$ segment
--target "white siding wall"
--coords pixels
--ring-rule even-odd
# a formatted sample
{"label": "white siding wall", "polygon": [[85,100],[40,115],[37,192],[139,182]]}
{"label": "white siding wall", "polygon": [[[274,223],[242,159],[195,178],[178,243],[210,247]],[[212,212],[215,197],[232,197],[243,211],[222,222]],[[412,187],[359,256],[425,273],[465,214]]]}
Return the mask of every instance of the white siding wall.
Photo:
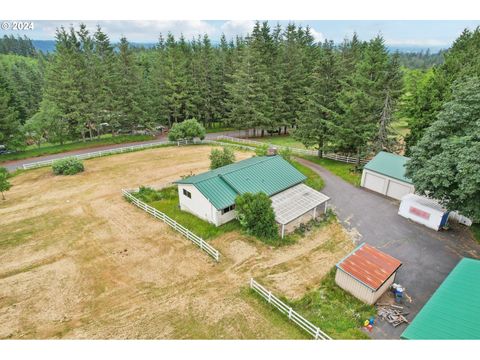
{"label": "white siding wall", "polygon": [[337,268],[336,273],[335,280],[337,285],[357,298],[364,302],[368,304],[374,304],[383,293],[388,290],[390,286],[394,281],[396,273],[392,274],[382,286],[376,291],[374,291],[351,276],[343,271]]}
{"label": "white siding wall", "polygon": [[395,179],[390,178],[384,175],[380,174],[364,169],[362,175],[361,186],[390,197],[399,200],[405,195],[410,193],[414,193],[415,190],[413,185],[408,183],[403,182]]}
{"label": "white siding wall", "polygon": [[236,214],[236,210],[232,210],[222,215],[221,210],[216,210],[215,208],[216,225],[218,226],[226,223],[234,219],[235,219]]}
{"label": "white siding wall", "polygon": [[[178,187],[179,201],[181,210],[189,212],[205,220],[218,226],[216,213],[218,212],[213,205],[198,190],[195,186],[188,184],[179,184]],[[191,198],[189,198],[183,194],[183,189],[185,189],[191,193]]]}

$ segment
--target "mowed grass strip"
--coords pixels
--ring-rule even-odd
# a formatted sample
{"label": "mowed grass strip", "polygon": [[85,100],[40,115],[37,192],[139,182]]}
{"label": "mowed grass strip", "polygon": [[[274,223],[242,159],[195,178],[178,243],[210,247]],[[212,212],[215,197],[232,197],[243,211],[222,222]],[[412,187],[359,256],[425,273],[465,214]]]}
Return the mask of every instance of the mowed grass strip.
{"label": "mowed grass strip", "polygon": [[192,214],[185,211],[180,210],[177,186],[172,186],[159,190],[154,190],[150,188],[141,188],[138,193],[133,193],[134,196],[160,211],[205,240],[209,240],[231,231],[241,230],[240,224],[235,220],[218,227],[208,222],[203,220]]}
{"label": "mowed grass strip", "polygon": [[65,152],[95,147],[108,145],[143,141],[154,140],[155,137],[148,135],[121,135],[119,136],[102,138],[83,142],[81,141],[68,143],[61,145],[54,145],[37,147],[33,147],[24,151],[21,151],[9,154],[0,155],[0,163],[5,161],[20,160],[29,158],[55,154]]}
{"label": "mowed grass strip", "polygon": [[325,185],[323,180],[320,175],[319,175],[313,170],[304,165],[297,162],[293,160],[291,160],[291,164],[299,171],[308,178],[305,182],[306,185],[318,191],[321,191]]}
{"label": "mowed grass strip", "polygon": [[315,156],[307,155],[294,155],[296,156],[312,162],[317,164],[323,167],[344,180],[349,183],[355,186],[359,186],[361,179],[361,173],[355,169],[355,165],[324,158],[320,158]]}

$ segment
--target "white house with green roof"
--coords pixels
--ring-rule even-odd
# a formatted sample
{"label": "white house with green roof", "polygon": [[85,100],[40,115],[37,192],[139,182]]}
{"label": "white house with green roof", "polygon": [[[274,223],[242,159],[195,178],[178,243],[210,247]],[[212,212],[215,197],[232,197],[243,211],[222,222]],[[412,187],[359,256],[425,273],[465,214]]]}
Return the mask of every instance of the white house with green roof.
{"label": "white house with green roof", "polygon": [[294,167],[280,156],[260,156],[247,159],[197,175],[176,181],[178,186],[179,200],[181,210],[187,211],[209,222],[219,226],[235,218],[235,199],[239,194],[263,192],[270,196],[277,221],[282,236],[291,231],[301,223],[316,217],[326,211],[328,198],[327,196],[303,184],[307,178]]}
{"label": "white house with green roof", "polygon": [[407,194],[414,193],[415,189],[411,180],[404,175],[406,171],[405,166],[409,158],[399,155],[381,151],[370,161],[364,166],[361,182],[361,186],[389,197],[399,200]]}

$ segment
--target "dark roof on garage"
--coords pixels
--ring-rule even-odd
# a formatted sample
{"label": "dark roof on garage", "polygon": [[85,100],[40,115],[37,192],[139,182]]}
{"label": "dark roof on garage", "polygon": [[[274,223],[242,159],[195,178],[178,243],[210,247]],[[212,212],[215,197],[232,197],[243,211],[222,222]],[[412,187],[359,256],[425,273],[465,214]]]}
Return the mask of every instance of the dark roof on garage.
{"label": "dark roof on garage", "polygon": [[401,337],[407,339],[431,340],[442,339],[456,339],[460,340],[467,339],[480,339],[480,260],[464,258],[457,265],[439,287],[403,333]]}
{"label": "dark roof on garage", "polygon": [[294,167],[280,156],[258,156],[247,159],[200,174],[176,181],[177,184],[192,184],[214,205],[216,209],[223,209],[235,203],[235,199],[237,195],[249,192],[252,193],[263,192],[271,196],[302,182],[307,178]]}
{"label": "dark roof on garage", "polygon": [[410,158],[399,155],[381,151],[371,160],[363,168],[398,180],[408,183],[412,183],[411,179],[407,178],[405,175],[406,170],[405,167],[406,164]]}
{"label": "dark roof on garage", "polygon": [[365,243],[363,243],[351,253],[337,264],[337,267],[371,289],[376,290],[380,288],[383,284],[402,264],[399,260]]}

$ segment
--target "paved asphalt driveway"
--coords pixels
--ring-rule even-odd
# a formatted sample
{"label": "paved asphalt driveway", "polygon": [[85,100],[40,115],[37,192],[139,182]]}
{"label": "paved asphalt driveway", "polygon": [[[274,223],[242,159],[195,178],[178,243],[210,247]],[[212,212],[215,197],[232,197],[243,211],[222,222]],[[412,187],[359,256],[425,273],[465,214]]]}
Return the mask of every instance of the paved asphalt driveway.
{"label": "paved asphalt driveway", "polygon": [[[8,171],[13,171],[18,168],[22,168],[23,164],[33,163],[41,161],[56,159],[68,156],[78,155],[97,151],[102,150],[106,150],[127,147],[134,145],[144,144],[148,144],[166,141],[167,139],[165,135],[157,138],[158,139],[153,140],[129,143],[114,144],[96,147],[88,148],[55,154],[42,156],[20,160],[8,161],[4,163],[0,162],[0,166],[7,168]],[[247,134],[245,130],[236,130],[234,131],[227,131],[223,132],[211,133],[206,134],[206,139],[214,139],[218,136],[223,135],[235,137],[243,137]]]}
{"label": "paved asphalt driveway", "polygon": [[[302,159],[296,160],[308,166],[321,175],[325,182],[325,187],[322,191],[331,198],[330,203],[334,208],[340,220],[348,230],[355,234],[357,243],[366,242],[399,259],[403,264],[399,270],[395,281],[406,287],[407,294],[411,296],[413,300],[412,304],[407,303],[411,313],[406,317],[411,320],[419,311],[449,273],[462,257],[480,258],[480,245],[473,240],[466,228],[459,224],[457,229],[439,232],[435,231],[406,219],[397,214],[399,203],[381,195],[362,188],[358,188],[344,181],[318,165]],[[406,326],[402,324],[396,328],[383,321],[373,328],[372,337],[382,339],[398,339]]]}

